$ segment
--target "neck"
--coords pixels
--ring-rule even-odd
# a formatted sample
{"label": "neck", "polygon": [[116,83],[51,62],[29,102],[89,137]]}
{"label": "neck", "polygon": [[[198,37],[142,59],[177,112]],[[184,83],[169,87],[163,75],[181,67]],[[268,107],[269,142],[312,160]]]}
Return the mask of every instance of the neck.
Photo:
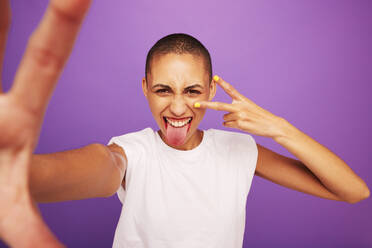
{"label": "neck", "polygon": [[158,133],[162,140],[169,146],[175,149],[180,150],[191,150],[198,146],[201,142],[203,138],[204,132],[198,129],[194,132],[194,133],[185,143],[180,146],[175,146],[168,144],[165,137],[161,131],[162,130],[158,130]]}

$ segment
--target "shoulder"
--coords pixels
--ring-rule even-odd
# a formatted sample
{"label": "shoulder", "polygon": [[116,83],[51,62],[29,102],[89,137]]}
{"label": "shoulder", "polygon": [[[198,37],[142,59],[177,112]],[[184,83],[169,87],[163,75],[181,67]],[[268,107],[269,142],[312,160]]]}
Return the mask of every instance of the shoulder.
{"label": "shoulder", "polygon": [[135,154],[141,154],[149,150],[154,142],[155,137],[155,133],[153,129],[149,127],[138,131],[132,132],[117,136],[112,137],[106,145],[110,145],[114,143],[118,145],[122,148],[123,148],[126,154],[132,156]]}
{"label": "shoulder", "polygon": [[248,145],[252,145],[256,146],[256,144],[255,140],[252,135],[251,135],[247,133],[243,133],[231,131],[216,129],[209,129],[208,131],[213,138],[216,142],[218,144],[220,144],[224,146],[235,146]]}
{"label": "shoulder", "polygon": [[149,127],[138,131],[132,132],[117,136],[112,137],[109,142],[108,145],[112,143],[126,143],[130,142],[141,143],[148,143],[149,139],[153,136],[154,136],[154,132],[152,128]]}
{"label": "shoulder", "polygon": [[216,150],[219,154],[224,154],[237,163],[235,164],[241,164],[244,168],[248,169],[249,173],[254,172],[257,162],[258,154],[258,148],[255,140],[253,136],[247,133],[236,132],[216,129],[209,129],[210,136],[212,136]]}
{"label": "shoulder", "polygon": [[[149,155],[153,154],[153,146],[155,138],[155,134],[156,134],[152,128],[149,127],[144,129],[112,137],[108,143],[107,146],[112,149],[117,149],[118,151],[120,146],[121,149],[127,161],[127,165],[126,174],[131,174],[131,171],[135,168],[137,168],[151,157]],[[119,145],[116,148],[114,144]]]}
{"label": "shoulder", "polygon": [[214,129],[209,129],[208,131],[216,151],[219,153],[223,153],[232,154],[232,156],[238,156],[242,158],[245,157],[256,159],[258,155],[258,150],[256,142],[252,135],[245,133],[224,130]]}

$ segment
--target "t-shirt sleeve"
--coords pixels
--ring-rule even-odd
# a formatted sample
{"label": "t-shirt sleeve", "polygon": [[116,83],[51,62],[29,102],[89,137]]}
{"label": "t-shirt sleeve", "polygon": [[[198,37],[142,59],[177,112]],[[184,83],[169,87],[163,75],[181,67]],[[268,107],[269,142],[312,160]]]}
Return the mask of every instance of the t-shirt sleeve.
{"label": "t-shirt sleeve", "polygon": [[244,180],[246,184],[245,186],[247,194],[249,193],[255,172],[257,164],[258,155],[258,151],[256,142],[252,135],[245,133],[241,133],[233,132],[229,142],[230,146],[231,144],[230,151],[232,156],[236,158],[237,164],[240,171],[244,172]]}
{"label": "t-shirt sleeve", "polygon": [[[112,137],[107,144],[108,145],[110,145],[114,143],[119,146],[122,147],[125,152],[127,159],[128,160],[129,160],[130,146],[126,146],[121,142],[119,137]],[[121,184],[120,185],[116,192],[118,197],[122,204],[124,201],[126,193],[124,189]],[[127,163],[126,173],[127,173],[129,169],[128,167],[129,163]]]}
{"label": "t-shirt sleeve", "polygon": [[144,163],[144,160],[146,152],[149,149],[153,132],[151,128],[146,128],[139,131],[129,133],[119,136],[112,137],[109,141],[107,145],[114,143],[123,148],[125,152],[127,159],[127,166],[125,174],[125,191],[121,184],[117,191],[118,199],[123,203],[128,193],[131,189],[131,182],[132,177],[136,175],[135,171],[141,168]]}
{"label": "t-shirt sleeve", "polygon": [[[247,153],[249,154],[247,166],[248,172],[247,177],[248,175],[248,181],[252,183],[252,182],[255,172],[257,164],[258,154],[258,150],[256,142],[253,136],[246,134],[247,140],[247,147],[248,151]],[[250,190],[251,184],[250,185],[248,191]]]}
{"label": "t-shirt sleeve", "polygon": [[232,167],[237,169],[239,181],[244,182],[244,186],[242,186],[245,190],[246,194],[249,193],[255,172],[257,164],[258,155],[258,151],[256,142],[252,135],[246,133],[236,132],[221,130],[213,130],[215,133],[215,139],[217,144],[217,150],[218,156],[224,156],[221,154],[225,154],[228,156],[228,160]]}
{"label": "t-shirt sleeve", "polygon": [[131,175],[133,170],[133,166],[137,163],[141,155],[142,150],[143,150],[140,143],[142,143],[143,142],[138,142],[138,137],[136,137],[133,133],[129,133],[121,136],[112,137],[108,143],[107,145],[114,143],[121,147],[122,147],[125,152],[127,159],[127,166],[125,174],[125,190],[121,184],[117,190],[117,194],[119,199],[123,204],[126,196],[127,192],[130,182]]}

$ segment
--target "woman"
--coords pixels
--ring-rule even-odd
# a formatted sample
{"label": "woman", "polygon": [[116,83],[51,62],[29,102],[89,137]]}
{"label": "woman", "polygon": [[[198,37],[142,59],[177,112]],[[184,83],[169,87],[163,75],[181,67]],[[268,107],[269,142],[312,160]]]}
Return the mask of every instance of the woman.
{"label": "woman", "polygon": [[[69,53],[90,1],[55,1],[51,3],[41,24],[32,36],[10,92],[0,95],[0,190],[0,235],[3,240],[15,247],[33,244],[57,247],[61,245],[44,224],[33,201],[47,202],[110,196],[117,191],[123,204],[123,209],[116,233],[114,246],[165,247],[241,247],[244,229],[245,202],[254,174],[287,187],[324,198],[355,203],[369,196],[368,186],[340,158],[283,119],[263,109],[242,95],[220,77],[213,77],[208,51],[193,38],[183,34],[174,34],[159,41],[148,54],[145,77],[142,82],[142,88],[160,130],[156,132],[149,128],[112,138],[107,146],[95,144],[69,151],[42,155],[32,155],[49,98]],[[224,117],[224,125],[250,133],[272,138],[300,160],[296,160],[279,155],[260,145],[248,134],[211,129],[202,131],[197,128],[207,108],[229,112]],[[3,55],[7,28],[9,21],[8,1],[1,1],[0,11],[1,23],[0,50]],[[218,83],[232,98],[232,104],[211,102],[215,94]],[[29,86],[30,80],[33,86],[31,91]]]}

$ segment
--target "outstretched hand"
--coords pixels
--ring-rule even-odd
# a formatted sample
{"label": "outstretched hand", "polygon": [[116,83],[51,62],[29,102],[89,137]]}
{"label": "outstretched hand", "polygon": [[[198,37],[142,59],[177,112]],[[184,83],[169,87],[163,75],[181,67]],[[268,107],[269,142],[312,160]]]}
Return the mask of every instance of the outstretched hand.
{"label": "outstretched hand", "polygon": [[[90,4],[90,0],[51,0],[43,18],[29,40],[26,50],[16,74],[11,90],[6,93],[2,93],[1,80],[1,68],[0,72],[0,238],[13,247],[61,247],[62,245],[52,233],[42,219],[35,203],[30,195],[29,184],[29,169],[31,158],[37,143],[45,111],[57,81],[69,56],[82,22]],[[5,44],[10,23],[10,9],[8,0],[0,0],[0,68],[2,67],[5,48]]]}
{"label": "outstretched hand", "polygon": [[268,111],[262,108],[240,93],[231,85],[218,76],[214,76],[213,79],[232,99],[231,104],[221,102],[203,101],[199,102],[199,107],[197,103],[194,107],[208,108],[220,111],[225,111],[229,112],[222,117],[224,121],[222,124],[227,127],[236,128],[256,135],[269,137],[271,138],[275,138],[281,135],[282,126],[284,123],[284,119],[271,113]]}

